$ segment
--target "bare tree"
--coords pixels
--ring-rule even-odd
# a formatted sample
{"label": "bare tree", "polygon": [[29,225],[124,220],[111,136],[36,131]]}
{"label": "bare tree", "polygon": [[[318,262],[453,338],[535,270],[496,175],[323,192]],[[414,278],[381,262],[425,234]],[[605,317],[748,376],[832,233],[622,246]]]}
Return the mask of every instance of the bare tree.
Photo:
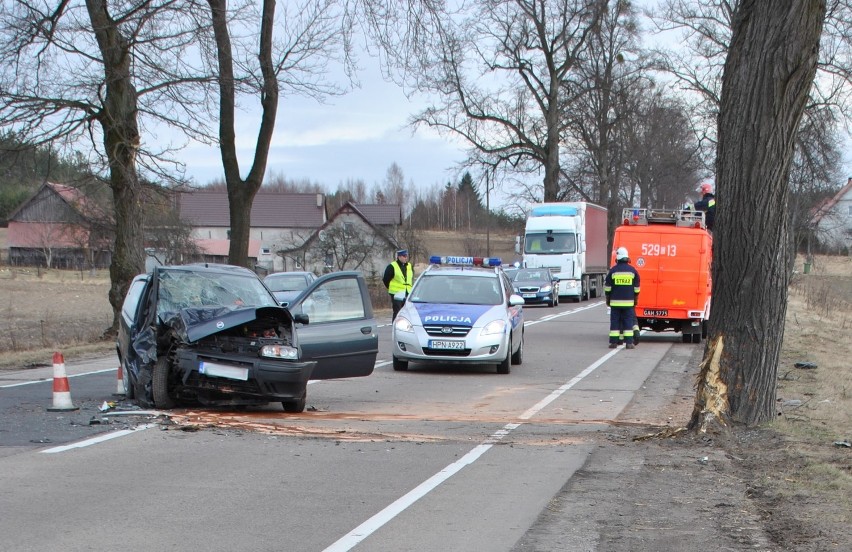
{"label": "bare tree", "polygon": [[713,256],[714,290],[708,340],[700,372],[695,406],[689,427],[703,429],[718,422],[754,425],[776,417],[776,382],[787,300],[790,254],[787,218],[767,215],[786,212],[789,197],[788,174],[793,155],[795,138],[815,73],[826,6],[825,0],[778,0],[771,2],[742,1],[733,16],[733,32],[722,81],[716,172],[720,202],[727,207],[718,211]]}
{"label": "bare tree", "polygon": [[[209,0],[218,70],[219,124],[219,144],[228,192],[231,230],[229,263],[248,267],[248,248],[251,225],[250,214],[254,198],[263,183],[276,120],[280,89],[284,86],[288,91],[316,98],[342,93],[343,89],[325,78],[331,61],[347,54],[349,46],[349,32],[338,2],[331,0],[306,0],[283,14],[283,20],[277,22],[283,29],[283,39],[275,41],[276,13],[276,0],[264,0],[260,6],[258,43],[252,44],[249,38],[255,36],[250,25],[243,28],[244,18],[230,19],[227,0]],[[251,166],[244,179],[241,173],[237,151],[236,128],[236,111],[239,94],[255,95],[260,102],[261,112]],[[230,25],[238,27],[235,41]]]}
{"label": "bare tree", "polygon": [[186,65],[196,29],[191,2],[180,1],[146,2],[91,0],[59,0],[43,2],[23,1],[3,4],[0,19],[0,126],[16,129],[19,137],[31,144],[61,143],[88,140],[112,190],[115,227],[115,238],[110,269],[111,284],[109,298],[114,314],[111,332],[117,329],[122,300],[133,277],[144,270],[140,169],[162,175],[173,162],[170,147],[146,148],[140,132],[140,122],[171,125],[197,136],[206,130],[205,118],[194,116],[202,99],[192,99],[182,86],[198,78],[198,73]]}
{"label": "bare tree", "polygon": [[321,231],[316,241],[308,250],[308,257],[315,262],[320,263],[328,270],[358,270],[367,261],[373,257],[383,244],[378,235],[372,232],[355,231],[342,224],[333,224]]}
{"label": "bare tree", "polygon": [[437,94],[440,101],[410,119],[413,125],[426,125],[461,138],[471,146],[470,163],[501,167],[518,174],[543,174],[543,196],[546,201],[557,200],[560,165],[559,159],[564,111],[577,91],[562,86],[586,47],[591,32],[598,24],[607,0],[481,0],[465,5],[465,11],[453,14],[432,14],[436,23],[412,39],[420,41],[403,52],[411,84],[419,90]]}

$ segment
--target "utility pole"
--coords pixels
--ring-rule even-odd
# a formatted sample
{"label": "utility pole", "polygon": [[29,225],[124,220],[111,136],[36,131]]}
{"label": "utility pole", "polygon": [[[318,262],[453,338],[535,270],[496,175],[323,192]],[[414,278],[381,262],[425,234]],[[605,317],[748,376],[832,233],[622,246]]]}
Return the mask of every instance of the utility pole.
{"label": "utility pole", "polygon": [[486,257],[490,257],[490,196],[489,177],[489,173],[486,171],[486,236]]}

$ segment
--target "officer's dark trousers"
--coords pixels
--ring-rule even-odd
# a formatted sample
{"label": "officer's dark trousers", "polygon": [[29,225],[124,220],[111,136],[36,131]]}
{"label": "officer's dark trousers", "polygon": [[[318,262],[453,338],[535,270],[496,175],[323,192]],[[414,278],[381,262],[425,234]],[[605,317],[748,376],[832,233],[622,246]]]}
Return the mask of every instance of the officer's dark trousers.
{"label": "officer's dark trousers", "polygon": [[399,301],[393,298],[392,294],[390,297],[391,299],[393,314],[392,320],[395,320],[396,316],[403,306],[405,302],[404,300]]}
{"label": "officer's dark trousers", "polygon": [[634,307],[611,307],[610,312],[610,324],[609,343],[618,343],[622,338],[627,343],[633,343],[633,333],[635,321],[635,314]]}

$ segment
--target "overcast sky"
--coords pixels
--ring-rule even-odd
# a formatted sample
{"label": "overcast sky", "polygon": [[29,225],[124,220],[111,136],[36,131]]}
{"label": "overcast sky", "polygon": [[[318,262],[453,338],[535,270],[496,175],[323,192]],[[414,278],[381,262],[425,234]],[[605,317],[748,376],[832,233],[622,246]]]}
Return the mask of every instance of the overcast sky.
{"label": "overcast sky", "polygon": [[[328,98],[326,105],[315,100],[298,97],[281,97],[267,176],[280,175],[289,180],[307,179],[320,184],[329,192],[336,191],[340,182],[362,179],[370,189],[374,184],[383,182],[392,163],[396,163],[402,169],[406,183],[425,190],[457,179],[455,165],[465,157],[460,143],[449,138],[441,138],[432,129],[422,128],[415,133],[405,125],[409,116],[426,106],[423,100],[409,100],[398,86],[384,81],[376,69],[362,74],[361,87],[343,96]],[[182,153],[189,174],[199,185],[224,178],[218,149],[194,144]],[[258,126],[256,115],[245,113],[238,117],[237,133],[242,176],[248,172]]]}

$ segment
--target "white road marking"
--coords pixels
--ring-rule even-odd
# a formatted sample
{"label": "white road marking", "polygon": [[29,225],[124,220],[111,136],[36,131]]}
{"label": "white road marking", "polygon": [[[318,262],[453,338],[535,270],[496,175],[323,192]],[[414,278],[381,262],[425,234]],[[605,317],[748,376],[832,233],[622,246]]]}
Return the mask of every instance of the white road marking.
{"label": "white road marking", "polygon": [[[13,384],[9,384],[0,386],[0,389],[5,388],[9,388],[28,385],[47,382],[52,382],[52,377],[51,377],[23,382]],[[117,368],[113,368],[100,370],[76,374],[66,376],[70,379],[71,378],[84,376],[104,373],[107,372],[117,372]]]}
{"label": "white road marking", "polygon": [[[441,484],[460,471],[464,467],[473,463],[498,442],[523,424],[519,423],[510,423],[494,433],[464,456],[446,467],[373,516],[325,549],[324,552],[345,552],[350,550]],[[581,381],[622,349],[620,348],[610,351],[521,415],[521,419],[528,420]],[[577,312],[596,305],[570,311]]]}
{"label": "white road marking", "polygon": [[132,429],[116,431],[67,445],[60,446],[40,451],[42,453],[50,454],[63,452],[77,448],[81,448],[120,437],[131,434],[138,431],[142,431],[159,425],[155,423],[151,423],[135,427]]}

